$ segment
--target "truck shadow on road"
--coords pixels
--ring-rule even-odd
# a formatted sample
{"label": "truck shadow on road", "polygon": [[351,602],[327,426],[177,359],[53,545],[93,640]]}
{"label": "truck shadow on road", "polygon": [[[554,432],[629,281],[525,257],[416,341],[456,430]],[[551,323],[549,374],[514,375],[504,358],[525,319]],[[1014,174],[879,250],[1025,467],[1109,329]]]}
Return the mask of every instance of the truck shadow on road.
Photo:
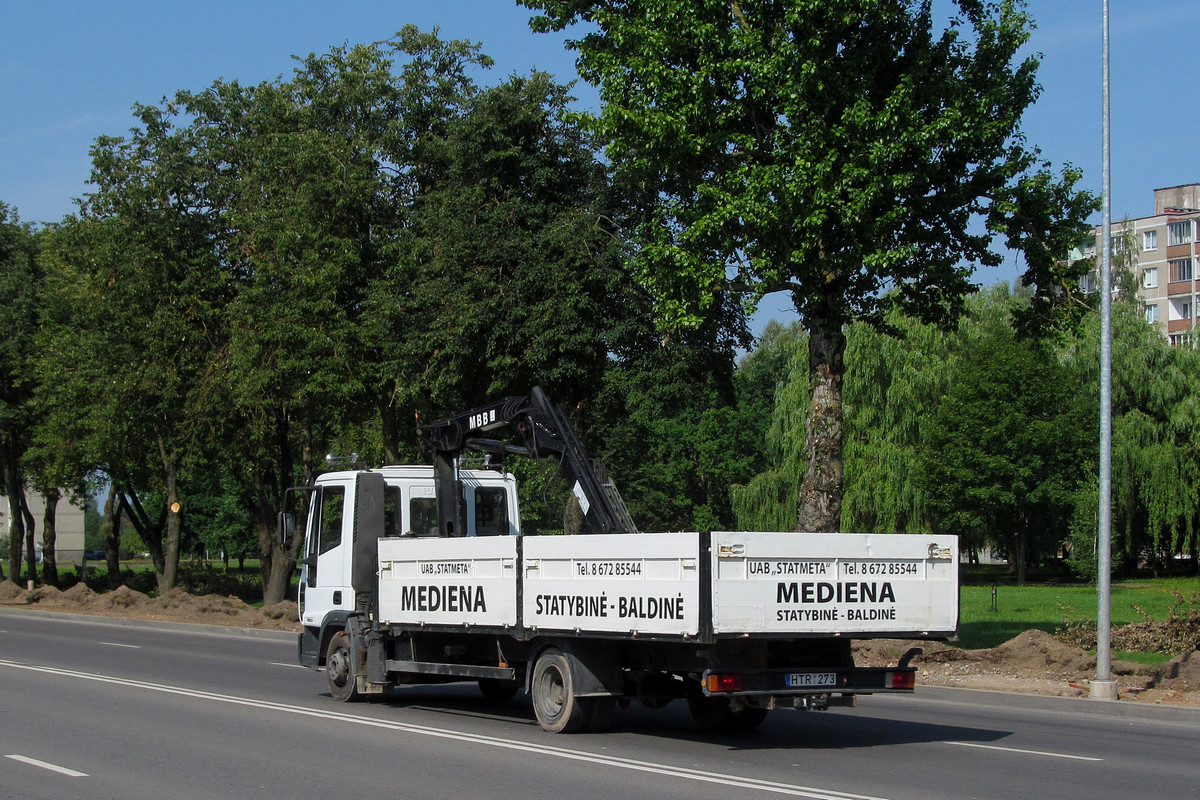
{"label": "truck shadow on road", "polygon": [[[706,732],[698,730],[684,702],[678,700],[661,709],[648,709],[635,704],[617,711],[608,732],[556,737],[545,735],[564,746],[577,737],[616,736],[649,736],[681,741],[722,745],[739,750],[801,749],[824,750],[855,750],[893,745],[945,742],[994,743],[1011,735],[1011,731],[985,727],[928,723],[877,716],[864,709],[816,712],[781,709],[772,712],[756,730],[744,732]],[[438,726],[452,724],[450,720],[477,720],[499,736],[504,727],[537,728],[531,703],[523,693],[506,702],[483,699],[473,685],[403,687],[371,702],[371,706],[386,706],[397,722]]]}

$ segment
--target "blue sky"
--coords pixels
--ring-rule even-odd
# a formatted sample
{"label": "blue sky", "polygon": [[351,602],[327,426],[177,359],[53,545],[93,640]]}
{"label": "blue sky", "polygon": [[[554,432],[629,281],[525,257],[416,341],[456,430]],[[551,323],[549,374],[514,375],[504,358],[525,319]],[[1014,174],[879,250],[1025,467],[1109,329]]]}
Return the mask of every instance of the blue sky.
{"label": "blue sky", "polygon": [[[131,125],[133,103],[153,104],[180,89],[201,90],[219,78],[254,83],[292,72],[292,56],[325,51],[331,46],[384,40],[405,24],[440,28],[443,37],[476,40],[496,61],[495,78],[538,68],[565,80],[574,78],[574,55],[562,47],[563,36],[534,35],[526,26],[530,12],[511,0],[202,0],[184,3],[167,0],[39,0],[35,2],[0,1],[0,200],[16,208],[25,222],[57,221],[74,210],[73,199],[86,193],[90,145],[98,135],[122,135]],[[1191,79],[1200,73],[1200,3],[1196,0],[1111,0],[1113,220],[1153,213],[1153,189],[1200,181],[1200,149],[1193,145],[1200,111]],[[1038,78],[1045,91],[1024,119],[1026,136],[1057,166],[1069,161],[1084,170],[1086,189],[1101,190],[1101,0],[1029,0],[1028,7],[1038,26],[1029,49],[1044,54]],[[1014,278],[1015,263],[977,275],[984,284]],[[595,103],[595,91],[583,85],[576,89],[583,102]]]}

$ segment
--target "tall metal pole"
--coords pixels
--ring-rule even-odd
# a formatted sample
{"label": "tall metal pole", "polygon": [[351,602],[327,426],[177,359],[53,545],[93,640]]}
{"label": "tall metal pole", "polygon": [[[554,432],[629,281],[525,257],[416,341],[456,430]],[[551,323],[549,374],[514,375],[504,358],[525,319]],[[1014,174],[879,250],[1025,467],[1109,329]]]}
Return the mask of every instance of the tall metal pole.
{"label": "tall metal pole", "polygon": [[1102,117],[1103,137],[1102,156],[1103,168],[1102,211],[1101,316],[1099,514],[1098,553],[1097,675],[1090,688],[1090,698],[1115,701],[1118,696],[1117,682],[1111,678],[1111,462],[1112,440],[1111,416],[1112,374],[1111,310],[1111,184],[1109,42],[1109,0],[1103,0],[1103,86]]}

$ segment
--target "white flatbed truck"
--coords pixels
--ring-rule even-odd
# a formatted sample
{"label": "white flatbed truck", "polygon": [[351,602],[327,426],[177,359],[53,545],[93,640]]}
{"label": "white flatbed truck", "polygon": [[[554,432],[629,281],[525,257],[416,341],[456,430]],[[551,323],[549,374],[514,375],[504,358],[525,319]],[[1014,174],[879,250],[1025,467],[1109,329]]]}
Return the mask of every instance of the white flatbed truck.
{"label": "white flatbed truck", "polygon": [[[907,656],[886,668],[855,667],[850,642],[865,638],[941,639],[954,635],[958,618],[958,544],[954,536],[756,532],[636,533],[615,488],[582,449],[561,412],[536,389],[530,399],[515,398],[442,422],[426,433],[436,453],[436,467],[391,467],[323,473],[308,487],[291,491],[308,501],[304,556],[301,560],[299,661],[325,673],[332,697],[346,702],[408,684],[474,681],[493,700],[528,690],[540,726],[550,732],[602,730],[617,705],[636,700],[652,708],[683,698],[702,729],[750,730],[777,706],[812,709],[854,704],[857,694],[913,691],[916,671]],[[469,449],[559,457],[591,528],[600,533],[522,537],[515,476],[501,469],[459,470],[457,456]],[[477,435],[510,424],[525,438],[522,447]],[[285,511],[279,524],[286,531],[296,519]]]}

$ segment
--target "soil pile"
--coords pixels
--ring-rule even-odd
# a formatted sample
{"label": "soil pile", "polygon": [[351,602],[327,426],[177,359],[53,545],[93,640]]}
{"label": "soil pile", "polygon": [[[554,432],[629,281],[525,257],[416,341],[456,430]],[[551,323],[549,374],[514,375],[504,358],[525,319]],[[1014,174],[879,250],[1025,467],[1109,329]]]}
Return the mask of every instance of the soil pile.
{"label": "soil pile", "polygon": [[[920,641],[878,640],[855,643],[856,662],[863,665],[880,666],[894,665],[911,647],[924,651],[910,662],[918,668],[917,683],[922,684],[1076,697],[1087,696],[1096,667],[1096,658],[1077,646],[1066,643],[1043,631],[1029,630],[995,648],[976,650],[965,650],[942,643]],[[1121,699],[1200,706],[1200,653],[1192,652],[1156,668],[1117,660],[1112,666]]]}
{"label": "soil pile", "polygon": [[294,602],[285,602],[262,608],[250,606],[238,598],[213,595],[193,596],[177,588],[162,596],[152,597],[125,587],[102,593],[96,593],[83,584],[78,584],[63,592],[49,586],[38,587],[32,591],[22,590],[10,582],[0,582],[0,604],[95,615],[288,631],[300,631],[297,607]]}

